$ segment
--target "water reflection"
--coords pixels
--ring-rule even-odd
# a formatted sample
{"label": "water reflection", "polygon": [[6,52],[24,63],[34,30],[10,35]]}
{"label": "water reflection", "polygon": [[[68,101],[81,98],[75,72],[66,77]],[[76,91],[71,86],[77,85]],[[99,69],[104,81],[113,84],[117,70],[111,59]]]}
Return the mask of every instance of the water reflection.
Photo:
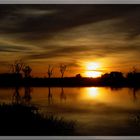
{"label": "water reflection", "polygon": [[[58,101],[64,102],[67,104],[74,101],[79,102],[82,104],[83,101],[88,103],[92,103],[93,105],[93,100],[97,102],[100,102],[117,106],[128,106],[126,107],[133,106],[131,105],[135,102],[138,102],[140,93],[138,88],[130,88],[132,89],[126,88],[121,88],[117,89],[113,88],[97,87],[92,87],[72,88],[66,88],[62,87],[58,88],[49,87],[45,88],[35,88],[34,89],[33,93],[32,91],[33,88],[32,88],[28,86],[21,88],[17,87],[15,87],[14,92],[12,95],[12,102],[18,104],[22,103],[26,104],[30,104],[32,100],[34,102],[38,101],[44,103],[46,103],[46,98],[47,100],[48,105],[56,104],[61,103]],[[0,95],[1,96],[5,95],[10,97],[9,95],[3,94],[4,95]],[[31,91],[33,94],[31,95]],[[3,89],[2,92],[4,92]],[[127,94],[130,93],[130,95]],[[1,99],[3,98],[2,96]]]}
{"label": "water reflection", "polygon": [[65,88],[61,87],[60,100],[63,101],[63,100],[66,101],[66,96],[64,92],[64,89]]}
{"label": "water reflection", "polygon": [[20,93],[21,92],[19,87],[15,87],[15,88],[12,98],[12,103],[15,104],[20,104],[21,103],[26,104],[30,104],[31,99],[32,99],[31,95],[31,91],[32,91],[31,87],[28,86],[24,87],[24,94],[22,97]]}
{"label": "water reflection", "polygon": [[92,87],[87,89],[87,93],[89,97],[89,98],[93,98],[98,96],[99,92],[98,88],[96,87]]}
{"label": "water reflection", "polygon": [[24,87],[24,96],[21,98],[23,99],[23,103],[28,104],[30,104],[31,99],[32,99],[31,95],[31,91],[32,91],[31,87],[27,86],[28,87]]}
{"label": "water reflection", "polygon": [[82,90],[81,91],[81,97],[86,100],[89,99],[87,100],[91,99],[90,100],[94,99],[98,99],[100,94],[101,94],[101,92],[99,88],[97,87],[88,87],[90,88],[85,88]]}
{"label": "water reflection", "polygon": [[12,97],[12,103],[16,104],[20,104],[21,102],[21,97],[19,91],[19,87],[15,87],[15,90]]}
{"label": "water reflection", "polygon": [[42,113],[47,114],[48,112],[59,116],[59,117],[63,117],[68,120],[76,120],[79,131],[85,133],[89,134],[89,132],[94,133],[93,132],[98,132],[98,130],[105,131],[117,128],[119,131],[118,127],[122,126],[124,131],[124,126],[127,127],[126,123],[130,115],[140,110],[140,90],[136,88],[127,88],[93,87],[76,87],[72,88],[60,87],[34,87],[32,92],[32,87],[22,87],[24,88],[15,87],[14,91],[13,93],[13,89],[0,89],[0,101],[2,102],[7,100],[11,102],[11,97],[13,94],[13,102],[18,104],[21,103],[33,104],[37,106]]}
{"label": "water reflection", "polygon": [[49,105],[53,103],[53,97],[51,92],[51,88],[49,86],[48,88],[48,105]]}
{"label": "water reflection", "polygon": [[139,89],[137,88],[132,88],[133,97],[133,101],[136,102],[138,101],[137,92],[138,94]]}
{"label": "water reflection", "polygon": [[121,87],[111,87],[109,88],[113,91],[118,91],[122,89]]}

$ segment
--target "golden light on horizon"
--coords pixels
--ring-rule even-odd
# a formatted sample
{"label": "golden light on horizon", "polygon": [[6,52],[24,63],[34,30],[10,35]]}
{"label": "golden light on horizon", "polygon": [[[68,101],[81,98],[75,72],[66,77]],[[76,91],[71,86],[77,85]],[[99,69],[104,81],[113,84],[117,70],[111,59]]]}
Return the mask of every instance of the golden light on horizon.
{"label": "golden light on horizon", "polygon": [[86,64],[87,71],[88,70],[98,70],[96,69],[100,68],[100,64],[96,62],[90,62]]}
{"label": "golden light on horizon", "polygon": [[100,77],[102,73],[103,72],[95,71],[86,71],[85,74],[87,77],[92,77],[93,78]]}
{"label": "golden light on horizon", "polygon": [[101,68],[101,64],[97,62],[88,62],[84,65],[86,66],[86,71],[84,73],[86,77],[90,77],[94,78],[102,76],[100,75],[103,73],[98,70]]}

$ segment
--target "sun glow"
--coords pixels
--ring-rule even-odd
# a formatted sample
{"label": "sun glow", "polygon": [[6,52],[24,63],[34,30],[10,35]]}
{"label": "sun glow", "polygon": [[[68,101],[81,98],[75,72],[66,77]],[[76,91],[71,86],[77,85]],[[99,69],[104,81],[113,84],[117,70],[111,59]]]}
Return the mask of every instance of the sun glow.
{"label": "sun glow", "polygon": [[87,63],[86,66],[87,70],[98,70],[96,69],[100,68],[100,64],[96,62],[89,62],[91,63]]}
{"label": "sun glow", "polygon": [[[82,91],[81,98],[85,100],[86,100],[89,99],[87,100],[98,99],[100,96],[100,89],[97,87],[87,87],[89,88],[84,88]],[[83,93],[84,93],[84,94],[83,95]]]}
{"label": "sun glow", "polygon": [[95,97],[99,94],[98,89],[99,88],[93,87],[87,89],[87,93],[90,98]]}
{"label": "sun glow", "polygon": [[102,72],[99,71],[99,70],[101,67],[100,63],[94,62],[89,62],[85,64],[86,66],[85,76],[90,77],[97,78],[95,77],[100,77],[102,73]]}
{"label": "sun glow", "polygon": [[86,71],[85,74],[87,77],[94,77],[92,78],[100,77],[102,73],[98,71]]}

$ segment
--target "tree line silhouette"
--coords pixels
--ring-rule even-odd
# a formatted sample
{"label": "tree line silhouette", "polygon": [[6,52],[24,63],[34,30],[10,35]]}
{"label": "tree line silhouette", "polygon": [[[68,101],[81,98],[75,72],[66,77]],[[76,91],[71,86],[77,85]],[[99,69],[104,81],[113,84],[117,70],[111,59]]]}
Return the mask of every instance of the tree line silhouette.
{"label": "tree line silhouette", "polygon": [[[126,86],[130,86],[133,91],[133,98],[135,103],[137,99],[136,93],[139,88],[140,78],[140,73],[135,69],[131,72],[127,73],[125,77],[122,72],[113,71],[113,72],[103,74],[101,77],[96,78],[82,77],[81,74],[77,74],[73,77],[64,77],[65,71],[66,73],[67,66],[63,64],[60,64],[59,69],[61,74],[61,78],[53,78],[54,69],[53,66],[49,65],[47,70],[48,78],[34,78],[31,76],[32,68],[21,60],[16,60],[10,67],[11,73],[0,74],[0,86],[10,86],[14,87],[14,92],[12,98],[12,104],[10,105],[4,104],[0,104],[0,120],[1,126],[0,130],[0,135],[74,135],[75,125],[73,121],[71,122],[56,118],[53,116],[48,116],[44,118],[41,114],[40,115],[37,108],[31,104],[32,95],[31,97],[32,86],[46,86],[48,89],[48,105],[53,104],[53,95],[51,87],[55,86],[59,86],[61,90],[60,93],[60,97],[61,101],[66,101],[66,95],[64,91],[63,87],[68,86],[76,87],[85,86],[110,86],[116,89],[120,87]],[[20,96],[20,86],[24,87],[24,94]]]}
{"label": "tree line silhouette", "polygon": [[81,74],[77,74],[73,77],[64,77],[64,75],[67,69],[67,65],[63,64],[61,64],[59,65],[59,69],[61,76],[62,77],[58,78],[53,77],[54,69],[54,67],[50,65],[49,64],[47,70],[46,74],[49,76],[46,78],[40,78],[42,77],[35,78],[31,76],[32,69],[29,65],[25,64],[22,60],[17,60],[11,65],[10,66],[10,73],[6,73],[0,74],[0,86],[49,86],[47,87],[56,86],[125,86],[136,87],[140,87],[140,72],[137,71],[135,67],[134,67],[132,71],[127,73],[124,77],[124,74],[121,72],[115,71],[109,72],[111,73],[106,73],[97,78],[86,77],[82,77]]}
{"label": "tree line silhouette", "polygon": [[[74,121],[67,121],[61,118],[60,119],[52,114],[53,115],[45,115],[45,116],[38,111],[39,109],[34,105],[32,105],[31,100],[32,98],[31,93],[32,89],[31,86],[34,82],[34,78],[31,77],[32,68],[21,60],[16,60],[11,66],[10,64],[10,69],[11,73],[0,74],[0,80],[3,86],[10,86],[14,87],[14,90],[12,98],[12,103],[10,104],[1,103],[0,106],[0,125],[1,123],[0,131],[0,135],[30,135],[74,135],[75,123]],[[51,89],[52,88],[48,87],[48,104],[50,105],[52,102],[52,96]],[[48,68],[48,79],[51,79],[53,69],[50,65]],[[61,70],[62,76],[60,77],[63,77],[66,67],[61,66]],[[20,86],[23,86],[24,90],[23,96],[20,92]],[[63,98],[64,94],[63,88],[62,86],[62,91],[60,94],[60,99]]]}

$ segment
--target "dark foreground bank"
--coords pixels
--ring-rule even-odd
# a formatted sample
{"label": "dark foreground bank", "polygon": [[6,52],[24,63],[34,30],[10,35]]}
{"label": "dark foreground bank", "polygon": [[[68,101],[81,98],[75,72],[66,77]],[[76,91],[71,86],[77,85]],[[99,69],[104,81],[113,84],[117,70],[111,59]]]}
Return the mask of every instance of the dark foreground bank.
{"label": "dark foreground bank", "polygon": [[0,105],[0,135],[3,136],[9,136],[9,135],[13,136],[13,135],[17,136],[21,136],[42,135],[73,135],[74,133],[74,128],[75,124],[73,121],[69,122],[66,121],[62,119],[60,119],[51,115],[47,116],[43,116],[40,114],[39,113],[36,107],[32,106],[28,106],[19,104],[12,104],[6,105],[8,104],[4,104]]}

